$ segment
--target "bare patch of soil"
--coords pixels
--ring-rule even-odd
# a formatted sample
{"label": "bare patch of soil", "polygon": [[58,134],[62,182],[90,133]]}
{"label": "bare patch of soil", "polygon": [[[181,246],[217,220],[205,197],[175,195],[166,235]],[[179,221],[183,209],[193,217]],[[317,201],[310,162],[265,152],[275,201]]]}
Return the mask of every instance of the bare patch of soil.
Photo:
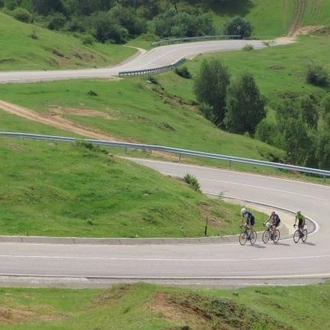
{"label": "bare patch of soil", "polygon": [[[109,140],[114,141],[120,141],[114,136],[109,134],[105,134],[88,127],[74,123],[62,117],[63,114],[68,113],[72,113],[82,115],[97,116],[101,116],[101,114],[100,112],[92,110],[78,109],[74,108],[64,109],[54,109],[48,114],[41,114],[30,109],[23,107],[7,102],[0,100],[0,109],[12,114],[19,116],[26,119],[31,120],[62,129],[70,131],[83,136],[95,139]],[[106,114],[103,114],[102,117],[109,119],[113,118],[106,118]]]}

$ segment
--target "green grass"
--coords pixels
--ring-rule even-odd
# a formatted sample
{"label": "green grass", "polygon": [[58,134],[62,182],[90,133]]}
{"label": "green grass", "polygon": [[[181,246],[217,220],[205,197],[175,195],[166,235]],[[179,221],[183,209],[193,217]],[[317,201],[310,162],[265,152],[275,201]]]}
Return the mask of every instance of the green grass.
{"label": "green grass", "polygon": [[[117,45],[107,45],[96,43],[92,46],[88,47],[83,45],[81,39],[61,33],[58,33],[41,28],[35,25],[19,22],[8,16],[0,12],[0,20],[1,44],[7,47],[1,47],[0,62],[0,71],[21,70],[43,70],[96,67],[104,67],[117,64],[136,53],[134,48]],[[36,35],[37,39],[31,37],[32,33]]]}
{"label": "green grass", "polygon": [[195,289],[158,286],[144,283],[132,284],[118,284],[108,289],[98,290],[1,288],[0,300],[0,324],[2,330],[21,330],[25,329],[34,330],[66,330],[97,329],[118,330],[151,330],[170,329],[174,330],[193,329],[201,329],[205,330],[224,329],[230,330],[239,329],[295,330],[302,329],[307,330],[326,329],[330,327],[330,319],[328,311],[330,300],[330,286],[328,281],[323,284],[294,287],[253,287],[234,290],[206,289]]}
{"label": "green grass", "polygon": [[[233,79],[243,72],[247,71],[252,73],[261,92],[268,99],[268,105],[273,106],[283,99],[288,94],[297,94],[314,93],[318,95],[323,95],[326,90],[312,86],[306,83],[305,76],[308,65],[314,63],[322,66],[330,72],[330,66],[327,54],[327,50],[330,46],[330,39],[326,37],[306,36],[301,36],[297,42],[290,45],[283,46],[269,47],[261,50],[226,52],[216,54],[215,53],[196,56],[193,61],[189,61],[184,64],[194,77],[199,72],[200,66],[202,61],[213,57],[221,60],[228,67]],[[174,94],[182,98],[187,102],[191,102],[194,98],[193,91],[193,80],[184,80],[171,72],[160,76],[157,78],[168,94]]]}
{"label": "green grass", "polygon": [[[181,180],[167,177],[131,162],[109,155],[107,150],[79,142],[71,144],[2,138],[0,148],[1,159],[0,170],[2,177],[2,184],[0,188],[0,235],[22,235],[68,237],[197,237],[204,236],[205,225],[208,220],[208,235],[213,236],[238,233],[238,227],[240,218],[239,207],[225,202],[220,199],[211,199],[195,191]],[[267,216],[257,213],[255,217],[261,219]],[[257,225],[261,229],[261,220]]]}
{"label": "green grass", "polygon": [[[118,81],[106,81],[98,80],[70,81],[28,84],[24,84],[24,89],[19,85],[10,84],[1,86],[0,99],[15,103],[35,110],[45,115],[50,115],[53,109],[60,108],[65,110],[71,108],[79,109],[96,110],[107,115],[108,119],[98,116],[85,116],[68,112],[64,117],[78,124],[100,132],[114,136],[121,140],[132,141],[181,148],[260,159],[266,159],[272,154],[280,158],[284,153],[261,142],[238,135],[233,135],[218,129],[203,117],[196,108],[189,105],[181,104],[170,96],[164,95],[159,86],[147,84],[146,78],[135,78]],[[0,125],[2,131],[11,130],[14,125]],[[88,90],[94,90],[99,96],[93,97],[87,95]]]}

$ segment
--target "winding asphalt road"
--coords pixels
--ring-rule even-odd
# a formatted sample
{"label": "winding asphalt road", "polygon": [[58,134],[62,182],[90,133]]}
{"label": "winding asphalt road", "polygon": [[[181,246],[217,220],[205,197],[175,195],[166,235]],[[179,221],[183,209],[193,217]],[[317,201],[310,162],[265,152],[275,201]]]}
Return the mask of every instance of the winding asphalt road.
{"label": "winding asphalt road", "polygon": [[[274,284],[301,284],[321,281],[330,277],[330,254],[327,237],[329,233],[330,188],[324,185],[299,182],[264,176],[179,164],[136,159],[136,161],[167,175],[183,177],[187,173],[196,176],[204,193],[221,196],[238,200],[268,205],[270,209],[277,208],[286,220],[282,230],[288,230],[293,224],[293,215],[287,217],[288,212],[300,209],[311,219],[310,234],[307,242],[295,244],[290,235],[281,239],[278,244],[263,244],[259,238],[255,245],[240,246],[236,237],[217,242],[200,240],[154,242],[150,239],[141,244],[122,241],[118,244],[102,241],[97,244],[92,244],[88,241],[46,241],[40,240],[20,241],[15,238],[1,238],[0,267],[0,285],[91,287],[102,287],[117,282],[145,281],[169,284],[217,286],[234,286]],[[226,41],[166,46],[138,56],[131,62],[116,68],[94,70],[70,71],[0,73],[0,79],[2,83],[18,81],[22,82],[89,77],[108,77],[121,70],[139,69],[145,66],[151,67],[170,64],[162,61],[171,57],[174,63],[179,57],[194,57],[197,53],[242,48],[244,41]],[[255,48],[264,46],[261,42],[253,42]]]}
{"label": "winding asphalt road", "polygon": [[[252,40],[247,41],[243,40],[228,40],[226,41],[209,41],[162,46],[153,49],[149,51],[139,50],[138,54],[129,60],[117,66],[107,68],[76,70],[32,71],[0,72],[0,83],[20,83],[57,80],[72,79],[111,78],[117,77],[119,72],[124,71],[140,70],[145,69],[151,69],[170,65],[183,58],[190,59],[199,54],[214,52],[240,50],[247,44],[251,45],[256,49],[260,49],[266,47],[262,41]],[[272,42],[272,45],[285,45],[291,43],[292,41],[282,39],[282,40]]]}

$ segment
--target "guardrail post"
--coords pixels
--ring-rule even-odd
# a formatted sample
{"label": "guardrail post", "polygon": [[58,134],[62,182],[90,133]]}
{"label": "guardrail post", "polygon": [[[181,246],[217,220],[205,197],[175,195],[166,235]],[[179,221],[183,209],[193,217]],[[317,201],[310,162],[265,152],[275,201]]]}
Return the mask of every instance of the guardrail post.
{"label": "guardrail post", "polygon": [[232,161],[230,159],[229,162],[229,168],[231,168]]}
{"label": "guardrail post", "polygon": [[128,150],[128,148],[126,146],[125,149],[124,153],[127,154]]}
{"label": "guardrail post", "polygon": [[180,152],[178,155],[178,162],[182,162],[181,161],[182,154]]}

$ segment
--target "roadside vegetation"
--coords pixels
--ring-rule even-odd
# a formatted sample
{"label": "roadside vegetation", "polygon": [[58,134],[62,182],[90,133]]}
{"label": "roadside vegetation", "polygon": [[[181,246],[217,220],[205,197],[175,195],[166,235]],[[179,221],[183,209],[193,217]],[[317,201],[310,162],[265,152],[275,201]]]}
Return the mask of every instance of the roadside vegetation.
{"label": "roadside vegetation", "polygon": [[2,288],[0,299],[0,324],[2,330],[18,330],[27,329],[31,330],[64,329],[76,330],[87,329],[118,329],[133,330],[137,329],[146,330],[164,329],[179,330],[207,330],[224,329],[231,330],[238,329],[297,330],[302,329],[306,330],[325,329],[329,328],[330,324],[328,309],[330,301],[330,288],[329,281],[318,285],[282,287],[252,287],[233,290],[181,288],[140,283],[134,284],[118,284],[108,289],[98,290],[64,289],[52,288],[42,289]]}

